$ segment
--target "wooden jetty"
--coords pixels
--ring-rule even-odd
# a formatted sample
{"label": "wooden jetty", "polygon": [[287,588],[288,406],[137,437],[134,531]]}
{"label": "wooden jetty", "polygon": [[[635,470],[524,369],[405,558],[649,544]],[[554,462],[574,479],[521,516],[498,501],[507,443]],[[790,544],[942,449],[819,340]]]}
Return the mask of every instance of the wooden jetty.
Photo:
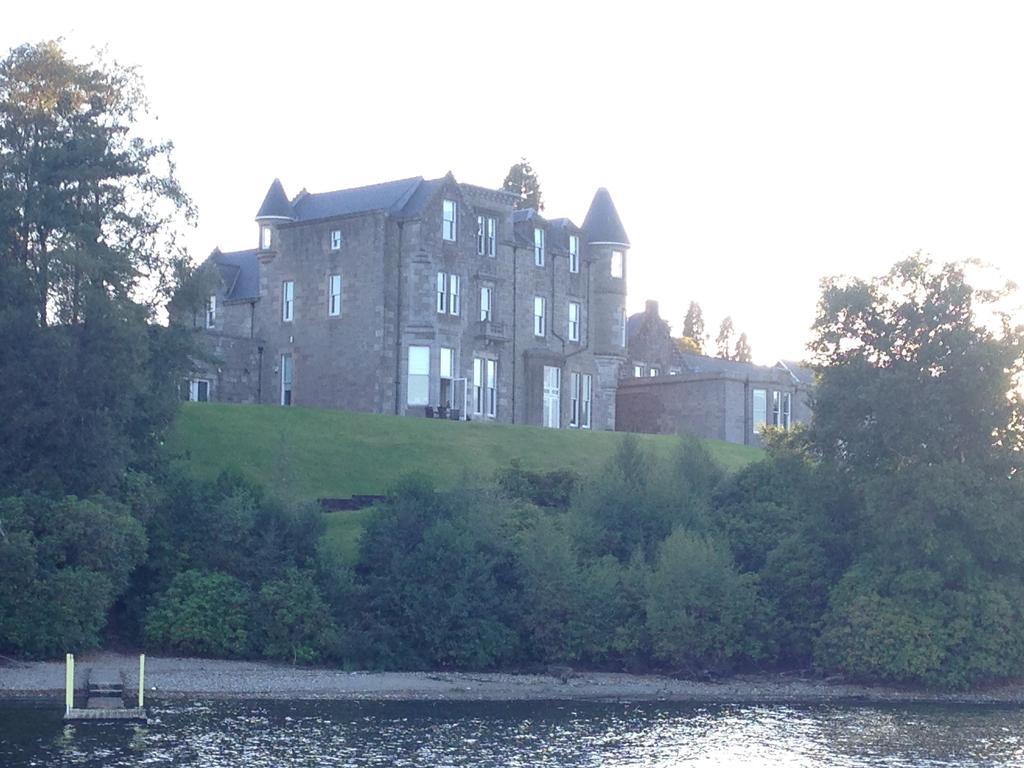
{"label": "wooden jetty", "polygon": [[73,654],[66,654],[66,708],[64,721],[107,720],[147,721],[147,715],[144,706],[144,682],[145,656],[140,654],[139,663],[138,694],[138,707],[125,707],[124,692],[124,681],[120,670],[102,669],[88,669],[86,707],[77,709],[74,705],[74,673],[75,663]]}

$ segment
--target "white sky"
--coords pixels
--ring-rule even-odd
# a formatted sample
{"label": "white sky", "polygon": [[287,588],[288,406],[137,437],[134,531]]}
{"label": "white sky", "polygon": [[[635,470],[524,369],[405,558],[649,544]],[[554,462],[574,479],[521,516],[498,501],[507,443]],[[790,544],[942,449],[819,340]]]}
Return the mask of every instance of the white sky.
{"label": "white sky", "polygon": [[289,195],[452,171],[460,181],[499,187],[510,164],[525,154],[540,176],[548,214],[582,220],[596,187],[608,186],[632,241],[629,281],[630,312],[654,297],[677,331],[690,299],[700,301],[711,337],[726,313],[749,335],[758,362],[803,357],[821,277],[839,273],[871,276],[919,248],[942,260],[981,257],[1024,284],[1024,80],[1024,6],[1015,3],[809,2],[584,2],[307,3],[282,1],[273,4],[48,2],[7,4],[2,13],[0,48],[58,37],[80,59],[104,44],[113,59],[140,67],[156,117],[151,136],[174,140],[180,177],[199,207],[200,225],[190,238],[193,256],[256,245],[253,217],[271,180],[280,176]]}

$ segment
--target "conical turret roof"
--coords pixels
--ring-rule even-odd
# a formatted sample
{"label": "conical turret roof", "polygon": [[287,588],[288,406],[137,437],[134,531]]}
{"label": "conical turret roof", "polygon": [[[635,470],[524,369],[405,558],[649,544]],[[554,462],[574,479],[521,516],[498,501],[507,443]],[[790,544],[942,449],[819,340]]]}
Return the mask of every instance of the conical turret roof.
{"label": "conical turret roof", "polygon": [[279,179],[275,179],[271,185],[257,214],[256,219],[258,221],[265,218],[278,219],[282,218],[291,220],[295,218],[295,213]]}
{"label": "conical turret roof", "polygon": [[607,189],[602,187],[596,192],[582,227],[589,243],[611,243],[629,246],[629,240]]}

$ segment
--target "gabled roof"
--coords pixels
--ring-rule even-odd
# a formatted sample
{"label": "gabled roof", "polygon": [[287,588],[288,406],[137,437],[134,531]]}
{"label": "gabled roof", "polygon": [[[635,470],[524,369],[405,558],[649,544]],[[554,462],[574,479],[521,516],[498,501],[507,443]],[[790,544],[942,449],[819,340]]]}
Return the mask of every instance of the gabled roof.
{"label": "gabled roof", "polygon": [[259,263],[256,249],[231,252],[214,251],[211,258],[218,269],[224,288],[226,301],[232,301],[251,300],[259,298]]}
{"label": "gabled roof", "polygon": [[628,246],[630,243],[608,191],[602,187],[596,193],[583,224],[583,229],[589,243],[610,243]]}
{"label": "gabled roof", "polygon": [[751,363],[735,361],[690,353],[680,353],[681,360],[687,371],[694,373],[726,374],[736,376],[764,378],[772,378],[780,372],[774,367],[761,366]]}
{"label": "gabled roof", "polygon": [[366,186],[320,193],[307,193],[297,198],[294,205],[295,219],[299,221],[307,221],[357,213],[383,210],[392,213],[400,213],[424,182],[421,176]]}
{"label": "gabled roof", "polygon": [[801,362],[786,360],[780,360],[775,366],[785,371],[798,383],[810,386],[814,384],[814,380],[815,374],[813,370],[807,367]]}
{"label": "gabled roof", "polygon": [[295,219],[294,211],[279,179],[274,179],[256,216],[256,220],[265,219]]}

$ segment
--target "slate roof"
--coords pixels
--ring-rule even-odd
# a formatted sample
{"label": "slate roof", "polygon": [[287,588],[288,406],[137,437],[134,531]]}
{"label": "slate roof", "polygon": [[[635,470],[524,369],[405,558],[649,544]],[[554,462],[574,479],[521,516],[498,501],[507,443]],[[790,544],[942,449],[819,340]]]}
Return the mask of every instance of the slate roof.
{"label": "slate roof", "polygon": [[815,372],[810,368],[806,367],[803,363],[789,360],[780,360],[776,367],[781,368],[791,375],[798,383],[810,386],[814,384]]}
{"label": "slate roof", "polygon": [[628,246],[630,242],[607,189],[602,187],[596,192],[582,227],[587,237],[588,242],[603,242],[620,244]]}
{"label": "slate roof", "polygon": [[257,214],[256,219],[267,218],[282,218],[293,219],[295,214],[279,179],[274,179]]}
{"label": "slate roof", "polygon": [[256,249],[231,252],[214,252],[211,257],[217,267],[225,288],[225,301],[232,301],[250,300],[259,298],[259,263]]}
{"label": "slate roof", "polygon": [[680,357],[687,371],[694,373],[726,374],[730,375],[763,379],[768,378],[773,378],[781,372],[777,368],[707,356],[690,353],[681,353]]}
{"label": "slate roof", "polygon": [[307,221],[357,213],[382,210],[391,213],[404,213],[404,209],[419,192],[423,200],[423,192],[420,188],[437,182],[425,182],[421,176],[366,186],[320,193],[307,193],[296,198],[293,206],[296,221]]}

